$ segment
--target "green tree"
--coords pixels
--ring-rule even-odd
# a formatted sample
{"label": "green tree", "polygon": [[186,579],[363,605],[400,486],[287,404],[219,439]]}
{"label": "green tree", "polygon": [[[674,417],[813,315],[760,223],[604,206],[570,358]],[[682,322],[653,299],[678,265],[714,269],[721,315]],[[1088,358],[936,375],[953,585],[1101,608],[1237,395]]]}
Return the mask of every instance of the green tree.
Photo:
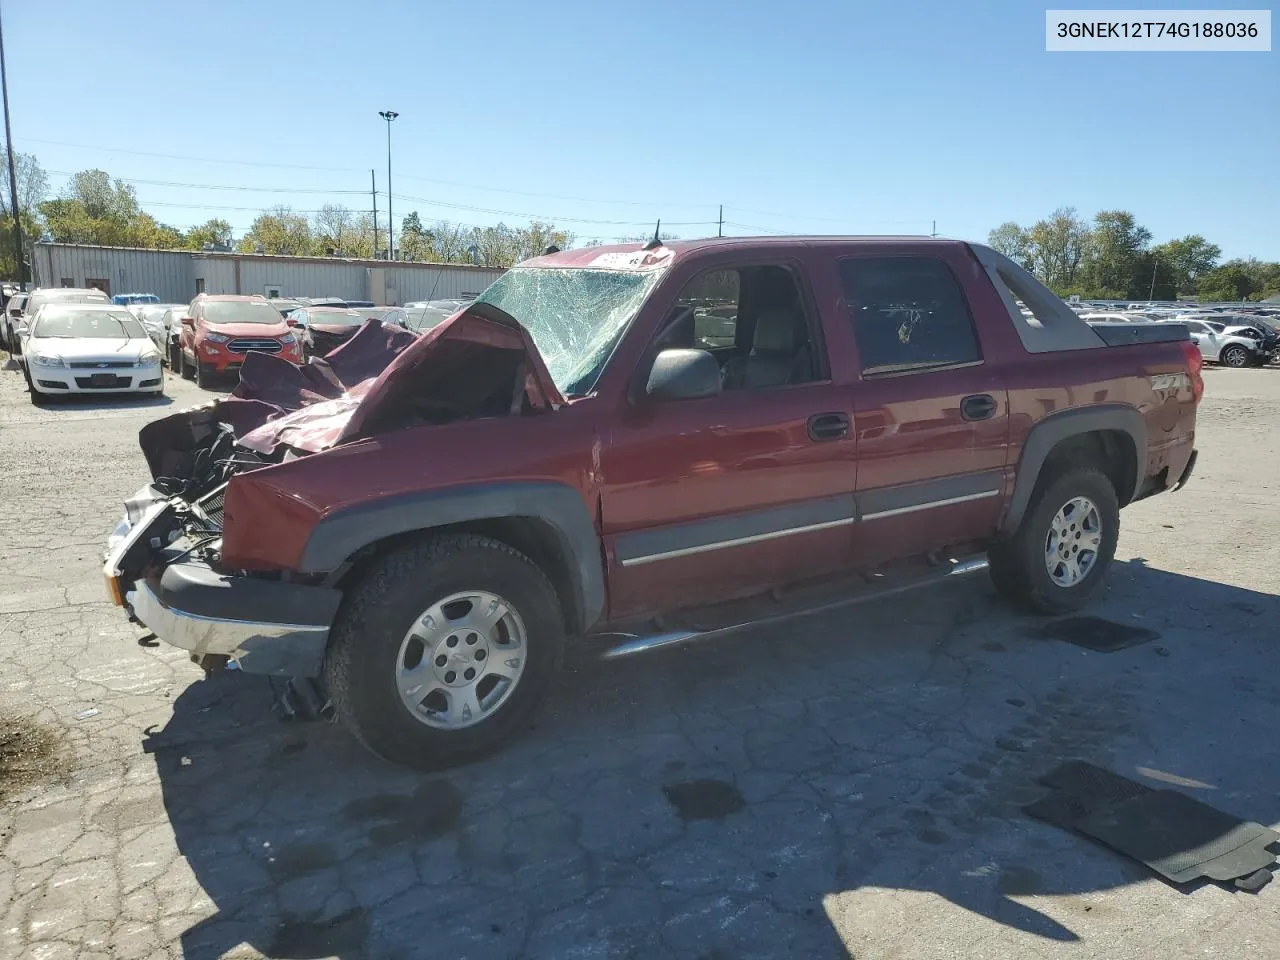
{"label": "green tree", "polygon": [[241,252],[306,256],[315,254],[317,246],[310,224],[304,215],[294,213],[290,207],[282,205],[265,211],[257,217],[239,243],[238,248]]}
{"label": "green tree", "polygon": [[1126,210],[1101,211],[1095,215],[1092,229],[1089,233],[1081,279],[1085,288],[1101,292],[1113,291],[1124,297],[1134,298],[1147,296],[1152,273],[1150,269],[1143,269],[1143,258],[1151,239],[1150,231],[1138,224],[1133,214]]}
{"label": "green tree", "polygon": [[181,236],[177,229],[159,224],[151,215],[141,212],[133,187],[121,181],[114,180],[104,171],[94,169],[76,173],[64,188],[62,197],[40,203],[39,210],[54,241],[112,246],[173,247],[179,244]]}
{"label": "green tree", "polygon": [[1047,285],[1055,289],[1071,287],[1076,283],[1088,242],[1089,232],[1088,226],[1077,214],[1075,208],[1065,207],[1057,210],[1048,218],[1037,222],[1028,231],[1028,257],[1033,269]]}
{"label": "green tree", "polygon": [[1195,291],[1198,280],[1217,266],[1221,255],[1221,248],[1196,233],[1155,246],[1152,251],[1158,260],[1161,270],[1168,270],[1176,290],[1176,295],[1189,295]]}
{"label": "green tree", "polygon": [[404,259],[416,261],[427,261],[433,259],[434,247],[432,235],[423,225],[416,209],[403,218],[398,235],[398,242],[401,255]]}
{"label": "green tree", "polygon": [[91,219],[107,221],[114,223],[126,224],[140,213],[135,189],[124,181],[114,180],[103,170],[92,169],[79,172],[73,175],[66,191],[67,198],[80,202]]}
{"label": "green tree", "polygon": [[[48,177],[35,156],[17,151],[10,158],[7,145],[4,149],[5,161],[14,163],[19,219],[22,230],[24,249],[23,259],[30,263],[33,244],[44,232],[45,226],[38,207],[48,194]],[[0,277],[19,279],[18,265],[14,260],[12,238],[13,218],[7,181],[0,189]],[[25,279],[30,279],[29,268]]]}
{"label": "green tree", "polygon": [[1232,262],[1217,268],[1202,276],[1198,285],[1197,292],[1200,300],[1208,302],[1217,301],[1240,301],[1259,291],[1260,287],[1256,279],[1250,276],[1249,272],[1237,263]]}
{"label": "green tree", "polygon": [[190,228],[183,238],[182,246],[187,249],[202,250],[207,243],[216,246],[230,246],[233,241],[233,230],[231,224],[225,220],[218,218],[213,218],[204,223]]}
{"label": "green tree", "polygon": [[1002,224],[988,234],[988,246],[1024,267],[1029,266],[1031,258],[1031,244],[1028,231],[1015,222],[1010,221]]}
{"label": "green tree", "polygon": [[338,255],[349,255],[348,249],[355,241],[355,215],[347,206],[327,204],[313,217],[313,234],[317,245],[322,253],[332,248]]}
{"label": "green tree", "polygon": [[1254,258],[1228,260],[1223,267],[1237,268],[1246,276],[1250,290],[1247,296],[1251,299],[1261,299],[1280,294],[1280,263],[1258,261]]}

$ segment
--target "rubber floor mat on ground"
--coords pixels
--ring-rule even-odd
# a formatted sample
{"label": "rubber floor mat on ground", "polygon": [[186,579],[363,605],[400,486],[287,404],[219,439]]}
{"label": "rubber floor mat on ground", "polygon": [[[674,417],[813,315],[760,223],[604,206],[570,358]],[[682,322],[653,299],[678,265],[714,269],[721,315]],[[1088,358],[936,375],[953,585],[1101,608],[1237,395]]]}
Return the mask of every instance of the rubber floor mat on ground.
{"label": "rubber floor mat on ground", "polygon": [[1031,816],[1061,828],[1075,830],[1141,862],[1173,883],[1185,883],[1203,877],[1224,882],[1234,880],[1241,889],[1258,890],[1270,880],[1276,857],[1266,847],[1280,841],[1280,834],[1255,822],[1244,821],[1174,790],[1154,789],[1094,765],[1073,760],[1054,769],[1037,781],[1054,791],[1023,809]]}
{"label": "rubber floor mat on ground", "polygon": [[1107,653],[1124,649],[1160,638],[1157,632],[1146,628],[1133,626],[1092,616],[1078,616],[1052,622],[1042,628],[1041,633],[1045,638],[1066,641],[1093,651]]}

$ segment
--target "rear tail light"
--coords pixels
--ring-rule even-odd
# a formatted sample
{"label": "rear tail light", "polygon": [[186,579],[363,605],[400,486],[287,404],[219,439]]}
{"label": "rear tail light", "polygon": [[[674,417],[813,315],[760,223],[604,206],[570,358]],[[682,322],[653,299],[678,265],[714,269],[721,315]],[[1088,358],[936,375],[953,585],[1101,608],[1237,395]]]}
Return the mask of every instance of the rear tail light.
{"label": "rear tail light", "polygon": [[1199,403],[1203,396],[1204,390],[1204,382],[1202,374],[1203,364],[1203,358],[1197,344],[1191,341],[1186,341],[1182,345],[1187,362],[1189,375],[1193,392],[1194,402]]}

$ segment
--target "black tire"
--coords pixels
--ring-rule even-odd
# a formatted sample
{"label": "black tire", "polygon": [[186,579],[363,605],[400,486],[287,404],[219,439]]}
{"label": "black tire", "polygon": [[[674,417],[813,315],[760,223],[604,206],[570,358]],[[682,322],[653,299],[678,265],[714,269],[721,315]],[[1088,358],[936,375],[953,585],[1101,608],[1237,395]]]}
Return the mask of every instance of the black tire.
{"label": "black tire", "polygon": [[170,342],[167,361],[170,369],[176,373],[181,371],[182,364],[182,358],[180,346],[177,342]]}
{"label": "black tire", "polygon": [[41,406],[45,399],[45,395],[39,392],[35,387],[32,380],[28,366],[22,363],[22,372],[26,383],[30,401],[34,406]]}
{"label": "black tire", "polygon": [[[1037,486],[1019,527],[1010,538],[993,543],[988,550],[991,578],[999,593],[1017,607],[1031,613],[1054,615],[1074,611],[1085,604],[1103,580],[1114,557],[1119,531],[1119,507],[1116,492],[1107,476],[1093,466],[1081,465],[1067,467]],[[1076,584],[1066,587],[1053,582],[1045,562],[1046,544],[1052,521],[1063,506],[1075,497],[1088,497],[1097,508],[1101,525],[1101,542],[1096,559],[1086,575]]]}
{"label": "black tire", "polygon": [[1248,366],[1251,360],[1250,352],[1241,345],[1230,345],[1223,349],[1220,355],[1220,363],[1225,366],[1233,368],[1242,368]]}
{"label": "black tire", "polygon": [[179,371],[182,377],[189,380],[194,379],[194,372],[190,364],[188,364],[185,353],[179,347]]}
{"label": "black tire", "polygon": [[208,371],[207,365],[201,363],[197,360],[194,366],[194,381],[197,386],[203,389],[209,387],[211,380],[211,375]]}
{"label": "black tire", "polygon": [[[523,729],[544,699],[559,668],[565,643],[564,619],[555,592],[545,575],[531,560],[507,545],[482,536],[443,533],[395,551],[378,560],[348,593],[331,633],[324,674],[336,713],[362,744],[389,761],[424,770],[437,769],[476,759],[498,750]],[[485,590],[504,598],[519,615],[527,633],[524,671],[510,695],[491,715],[471,726],[453,730],[432,727],[414,717],[401,700],[394,677],[401,644],[413,620],[441,598],[471,590]]]}

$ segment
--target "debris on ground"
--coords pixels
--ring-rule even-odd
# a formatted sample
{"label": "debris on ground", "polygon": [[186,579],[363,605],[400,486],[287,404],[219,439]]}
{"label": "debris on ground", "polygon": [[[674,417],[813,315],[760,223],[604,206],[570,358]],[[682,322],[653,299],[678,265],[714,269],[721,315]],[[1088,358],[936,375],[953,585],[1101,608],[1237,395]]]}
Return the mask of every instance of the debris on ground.
{"label": "debris on ground", "polygon": [[60,748],[60,739],[55,731],[32,718],[0,713],[0,800],[6,799],[18,791],[37,784],[61,778],[66,772],[65,758]]}
{"label": "debris on ground", "polygon": [[1254,893],[1271,881],[1277,858],[1267,848],[1280,840],[1280,834],[1260,824],[1242,820],[1178,791],[1155,789],[1089,763],[1070,760],[1037,780],[1053,792],[1023,808],[1030,816],[1064,829],[1074,830],[1139,861],[1174,884],[1185,884],[1205,878],[1222,882],[1235,881],[1236,888]]}

